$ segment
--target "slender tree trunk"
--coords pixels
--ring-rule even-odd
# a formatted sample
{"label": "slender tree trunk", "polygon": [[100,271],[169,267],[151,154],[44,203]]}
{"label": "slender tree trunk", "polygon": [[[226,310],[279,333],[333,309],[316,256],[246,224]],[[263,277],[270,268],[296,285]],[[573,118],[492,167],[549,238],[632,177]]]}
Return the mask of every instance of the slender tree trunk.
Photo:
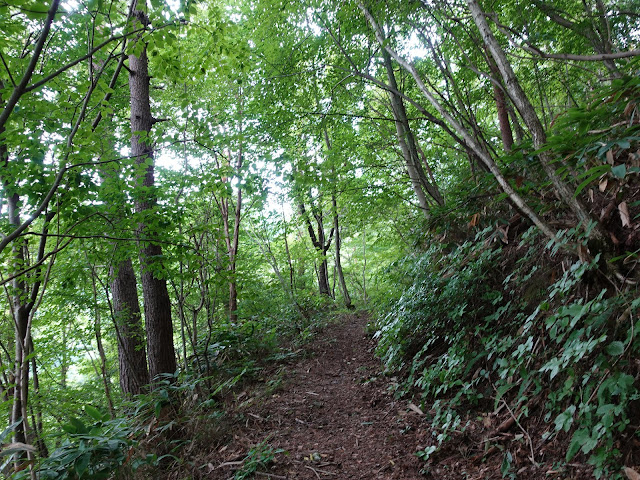
{"label": "slender tree trunk", "polygon": [[519,210],[531,220],[546,236],[554,241],[558,240],[555,233],[531,208],[515,190],[504,176],[491,156],[478,142],[470,132],[461,125],[459,121],[450,114],[436,98],[432,91],[427,87],[414,66],[403,58],[385,43],[385,38],[381,29],[375,19],[362,3],[358,3],[359,7],[367,18],[373,29],[379,44],[404,68],[411,74],[420,90],[439,114],[453,129],[459,136],[464,146],[475,154],[492,174],[503,190],[510,198]]}
{"label": "slender tree trunk", "polygon": [[500,80],[501,80],[500,72],[492,57],[487,54],[487,59],[492,77],[492,84],[497,112],[498,121],[503,145],[505,152],[509,153],[511,151],[514,141],[507,108],[507,100]]}
{"label": "slender tree trunk", "polygon": [[[49,451],[43,439],[43,418],[41,405],[38,403],[34,409],[32,405],[32,424],[36,438],[36,446],[40,457],[45,458],[49,456]],[[31,366],[33,381],[33,387],[34,393],[37,397],[40,390],[39,377],[36,360],[33,356],[31,359]],[[33,342],[30,342],[30,350],[33,351]],[[33,412],[35,409],[35,415]]]}
{"label": "slender tree trunk", "polygon": [[[345,281],[341,263],[341,241],[339,225],[339,216],[337,206],[337,199],[334,191],[331,196],[332,201],[333,221],[333,230],[335,233],[335,256],[334,283],[332,291],[332,295],[335,299],[335,289],[336,273],[343,295],[346,308],[352,308],[352,302]],[[328,152],[332,151],[332,145],[326,125],[324,125],[323,129],[325,144]],[[332,172],[335,182],[337,179],[335,168],[332,168]]]}
{"label": "slender tree trunk", "polygon": [[340,287],[343,294],[345,306],[349,309],[353,307],[351,298],[349,294],[344,275],[341,262],[341,239],[339,223],[339,218],[337,206],[337,201],[335,195],[332,195],[332,200],[334,220],[335,242],[336,267],[337,275]]}
{"label": "slender tree trunk", "polygon": [[[29,354],[27,341],[27,333],[29,325],[29,307],[25,300],[29,297],[29,290],[22,276],[17,276],[11,283],[10,293],[11,311],[14,324],[14,342],[15,346],[14,371],[13,404],[11,418],[11,424],[23,420],[15,429],[14,442],[27,443],[27,428],[26,424],[27,418],[23,414],[28,396],[29,377],[28,372],[28,365],[23,364],[23,360]],[[13,243],[12,269],[15,274],[25,268],[25,253],[26,245],[24,239],[19,239]],[[7,200],[9,224],[13,227],[20,225],[19,206],[19,197],[17,193],[9,196]]]}
{"label": "slender tree trunk", "polygon": [[[228,199],[222,199],[220,203],[225,239],[228,255],[228,264],[227,269],[229,276],[229,316],[231,324],[238,322],[237,305],[238,299],[236,269],[236,262],[239,246],[240,223],[241,219],[242,203],[242,191],[239,184],[234,209],[234,223],[232,232],[229,220],[229,207],[230,203]],[[236,169],[239,173],[242,166],[242,158],[243,154],[240,150]]]}
{"label": "slender tree trunk", "polygon": [[366,286],[366,268],[367,264],[366,249],[366,227],[363,227],[363,263],[362,274],[363,296],[363,304],[366,305],[368,301],[367,291]]}
{"label": "slender tree trunk", "polygon": [[419,157],[417,145],[406,114],[406,110],[402,98],[394,92],[399,90],[393,69],[391,57],[387,51],[383,49],[382,54],[390,87],[389,96],[396,127],[398,142],[404,158],[406,167],[415,193],[420,207],[428,218],[430,207],[429,202],[426,197],[425,192],[439,205],[443,205],[444,201],[436,185],[431,183],[426,176]]}
{"label": "slender tree trunk", "polygon": [[[532,136],[534,147],[541,150],[547,142],[546,133],[538,116],[518,80],[505,54],[490,29],[484,14],[476,0],[467,0],[467,4],[478,29],[485,44],[492,56],[503,79],[507,92],[523,119]],[[542,166],[560,197],[576,216],[579,222],[585,229],[593,220],[585,208],[575,196],[569,187],[563,182],[555,171],[548,153],[542,151],[538,154]],[[597,227],[591,230],[591,237],[603,235]]]}
{"label": "slender tree trunk", "polygon": [[101,314],[98,303],[98,292],[96,284],[96,278],[97,274],[94,267],[91,265],[92,283],[92,288],[94,307],[94,330],[97,347],[100,359],[100,368],[101,378],[103,383],[105,395],[108,404],[109,412],[113,419],[115,416],[115,410],[112,398],[110,380],[108,373],[106,356],[102,340],[101,323]]}
{"label": "slender tree trunk", "polygon": [[283,236],[286,256],[289,273],[289,287],[291,292],[295,292],[295,270],[290,251],[288,239],[287,221],[283,211],[283,221],[284,231]]}
{"label": "slender tree trunk", "polygon": [[[153,241],[159,234],[147,226],[144,216],[150,214],[156,206],[156,197],[154,189],[154,171],[153,148],[146,136],[150,133],[155,121],[151,113],[149,87],[150,82],[146,44],[138,56],[131,54],[129,58],[129,82],[131,102],[131,152],[140,171],[138,181],[144,192],[138,192],[135,197],[135,210],[143,218],[139,227],[139,237],[147,237],[140,241],[140,257],[149,365],[149,373],[152,380],[159,374],[176,372],[176,364],[171,313],[171,305],[165,278],[155,273],[163,267],[161,263],[162,251],[161,245]],[[145,12],[138,8],[135,13],[136,23],[149,24]],[[146,135],[142,137],[137,133],[142,132]],[[139,37],[136,42],[144,41]]]}

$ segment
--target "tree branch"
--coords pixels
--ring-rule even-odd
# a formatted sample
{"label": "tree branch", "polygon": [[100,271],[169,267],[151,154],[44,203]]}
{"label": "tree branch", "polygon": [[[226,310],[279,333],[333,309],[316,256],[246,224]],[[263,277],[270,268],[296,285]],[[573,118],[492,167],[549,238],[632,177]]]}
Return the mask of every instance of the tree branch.
{"label": "tree branch", "polygon": [[26,90],[25,90],[32,76],[44,47],[46,41],[48,36],[56,13],[59,7],[60,0],[52,0],[51,6],[48,12],[43,29],[36,45],[30,61],[18,85],[15,86],[4,108],[0,114],[0,131],[2,131],[8,119],[17,103]]}

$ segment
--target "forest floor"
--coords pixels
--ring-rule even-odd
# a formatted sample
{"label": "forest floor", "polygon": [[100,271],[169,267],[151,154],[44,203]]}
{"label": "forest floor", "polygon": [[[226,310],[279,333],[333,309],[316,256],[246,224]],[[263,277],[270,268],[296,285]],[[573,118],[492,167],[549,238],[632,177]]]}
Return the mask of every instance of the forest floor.
{"label": "forest floor", "polygon": [[[389,392],[390,378],[382,375],[380,361],[374,356],[375,342],[365,331],[367,319],[364,315],[345,315],[339,323],[325,328],[306,349],[302,359],[286,368],[282,382],[276,392],[261,400],[242,402],[242,398],[252,398],[257,392],[243,391],[237,403],[231,441],[218,447],[208,459],[209,471],[205,478],[232,479],[237,473],[256,468],[255,478],[294,479],[411,479],[424,478],[420,471],[424,464],[415,454],[420,448],[427,430],[418,427],[421,422],[419,410],[406,401],[395,400]],[[267,468],[259,463],[275,453],[275,459]],[[246,457],[253,448],[254,456]]]}
{"label": "forest floor", "polygon": [[[428,418],[419,407],[408,400],[395,399],[390,388],[396,379],[381,374],[381,362],[375,355],[375,342],[366,331],[367,317],[362,314],[343,315],[338,322],[321,331],[294,362],[269,368],[263,383],[248,386],[228,400],[229,422],[225,426],[223,435],[213,436],[205,458],[198,459],[198,463],[205,466],[202,478],[231,480],[255,478],[290,479],[466,479],[471,480],[504,478],[501,472],[503,456],[485,448],[486,439],[477,431],[469,436],[465,434],[445,448],[427,464],[415,454],[435,442]],[[578,472],[568,475],[540,465],[535,468],[526,462],[518,467],[517,478],[587,478]]]}

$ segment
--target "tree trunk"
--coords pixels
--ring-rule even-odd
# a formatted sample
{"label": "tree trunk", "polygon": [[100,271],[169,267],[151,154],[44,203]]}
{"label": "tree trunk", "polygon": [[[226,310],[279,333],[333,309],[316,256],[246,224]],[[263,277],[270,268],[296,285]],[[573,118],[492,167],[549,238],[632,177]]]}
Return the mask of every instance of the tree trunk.
{"label": "tree trunk", "polygon": [[[546,133],[538,116],[520,84],[505,54],[490,29],[484,14],[476,0],[467,0],[468,7],[484,42],[495,62],[504,82],[507,92],[523,119],[532,136],[533,144],[536,149],[542,149],[547,141]],[[579,222],[585,229],[594,220],[569,188],[556,173],[552,164],[552,160],[546,152],[541,151],[538,155],[542,166],[560,197],[576,216]],[[592,236],[603,236],[598,228],[590,230]]]}
{"label": "tree trunk", "polygon": [[348,291],[341,263],[341,238],[339,224],[339,218],[337,206],[337,201],[335,195],[332,195],[332,200],[334,220],[335,241],[336,269],[339,282],[343,294],[345,306],[350,309],[353,308],[352,301]]}
{"label": "tree trunk", "polygon": [[363,298],[363,304],[366,305],[368,301],[368,298],[366,286],[366,266],[367,262],[366,257],[366,227],[363,227],[363,266],[362,270]]}
{"label": "tree trunk", "polygon": [[113,319],[116,327],[121,390],[127,397],[142,393],[144,389],[150,382],[144,339],[144,332],[141,321],[141,315],[137,291],[137,284],[135,274],[132,265],[131,259],[125,259],[116,267],[111,267],[110,271],[112,300]]}
{"label": "tree trunk", "polygon": [[[150,214],[155,207],[153,147],[147,137],[155,121],[151,114],[149,88],[148,59],[145,45],[139,56],[129,55],[129,81],[131,104],[131,154],[136,160],[136,165],[141,169],[137,180],[143,191],[135,194],[135,210],[143,218],[139,226],[141,276],[143,291],[149,365],[149,373],[152,380],[159,374],[176,372],[176,365],[171,314],[171,305],[165,279],[154,273],[163,268],[161,261],[162,253],[161,245],[153,241],[159,234],[147,226],[143,216]],[[138,9],[135,13],[136,23],[148,24],[148,19],[142,10]],[[143,138],[136,132],[143,132]],[[144,41],[139,37],[136,42]]]}
{"label": "tree trunk", "polygon": [[419,157],[417,145],[406,114],[406,110],[402,98],[394,92],[398,91],[398,87],[392,65],[391,57],[387,51],[383,49],[382,54],[390,86],[393,90],[389,90],[389,96],[396,127],[398,142],[405,161],[405,165],[420,207],[428,218],[430,206],[426,197],[425,192],[439,205],[443,205],[444,201],[436,185],[431,183],[426,176]]}
{"label": "tree trunk", "polygon": [[366,16],[374,31],[376,38],[381,46],[404,68],[412,75],[418,87],[434,108],[459,136],[464,146],[475,154],[492,174],[498,183],[520,211],[525,215],[550,239],[557,241],[555,233],[531,208],[515,190],[504,176],[491,156],[478,142],[471,133],[462,126],[459,121],[450,114],[436,98],[432,91],[427,87],[414,66],[403,58],[386,44],[382,31],[375,19],[362,3],[358,3],[359,7]]}
{"label": "tree trunk", "polygon": [[[24,360],[29,353],[28,349],[27,336],[29,325],[29,306],[26,301],[29,296],[28,288],[22,276],[17,276],[11,283],[10,293],[11,311],[14,324],[14,345],[15,343],[13,402],[11,417],[11,423],[15,423],[22,419],[21,423],[15,427],[14,442],[27,443],[27,419],[23,412],[26,408],[26,402],[28,398],[29,374],[28,364]],[[25,254],[26,244],[23,237],[14,242],[12,252],[12,270],[14,274],[24,269],[25,265]],[[20,225],[19,206],[19,195],[15,193],[7,198],[9,224],[13,227]]]}
{"label": "tree trunk", "polygon": [[[335,261],[334,282],[334,287],[331,295],[335,297],[335,286],[336,272],[338,278],[341,290],[343,294],[345,305],[348,308],[352,308],[352,302],[345,281],[341,263],[341,241],[339,225],[339,219],[336,196],[334,191],[331,196],[332,201],[333,219],[333,230],[335,233],[335,251],[336,257]],[[332,150],[332,145],[326,125],[323,125],[323,131],[325,143],[328,152]],[[337,181],[335,166],[332,169],[332,174],[334,178],[334,182]]]}
{"label": "tree trunk", "polygon": [[93,265],[91,265],[92,283],[92,288],[94,307],[94,330],[97,347],[100,359],[100,373],[104,388],[105,395],[108,404],[109,412],[112,418],[115,418],[115,412],[111,392],[111,385],[107,367],[107,361],[102,340],[101,323],[101,314],[98,302],[98,292],[96,284],[96,278],[97,274]]}
{"label": "tree trunk", "polygon": [[500,80],[501,78],[498,68],[493,59],[490,55],[487,55],[487,60],[492,76],[492,84],[496,106],[499,126],[504,149],[507,153],[511,152],[514,141],[507,108],[507,100]]}
{"label": "tree trunk", "polygon": [[326,239],[322,212],[317,210],[315,206],[312,204],[313,215],[316,222],[318,233],[315,232],[303,201],[299,202],[299,207],[300,213],[307,226],[307,228],[311,241],[319,256],[320,264],[317,273],[318,286],[320,295],[331,296],[328,274],[328,263],[326,255],[330,247],[334,233],[334,229],[332,228],[328,239]]}

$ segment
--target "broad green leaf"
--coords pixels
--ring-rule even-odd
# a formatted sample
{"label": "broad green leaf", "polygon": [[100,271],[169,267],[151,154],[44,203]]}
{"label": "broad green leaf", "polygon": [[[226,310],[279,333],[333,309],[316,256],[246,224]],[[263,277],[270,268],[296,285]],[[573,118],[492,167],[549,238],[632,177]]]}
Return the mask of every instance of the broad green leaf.
{"label": "broad green leaf", "polygon": [[615,341],[613,342],[607,346],[606,350],[609,355],[614,356],[619,356],[623,354],[625,349],[623,342],[619,341]]}
{"label": "broad green leaf", "polygon": [[623,179],[625,177],[627,169],[625,164],[621,164],[611,168],[611,173],[617,178]]}
{"label": "broad green leaf", "polygon": [[94,407],[90,405],[85,405],[84,408],[85,412],[96,421],[102,421],[103,419],[103,415]]}

